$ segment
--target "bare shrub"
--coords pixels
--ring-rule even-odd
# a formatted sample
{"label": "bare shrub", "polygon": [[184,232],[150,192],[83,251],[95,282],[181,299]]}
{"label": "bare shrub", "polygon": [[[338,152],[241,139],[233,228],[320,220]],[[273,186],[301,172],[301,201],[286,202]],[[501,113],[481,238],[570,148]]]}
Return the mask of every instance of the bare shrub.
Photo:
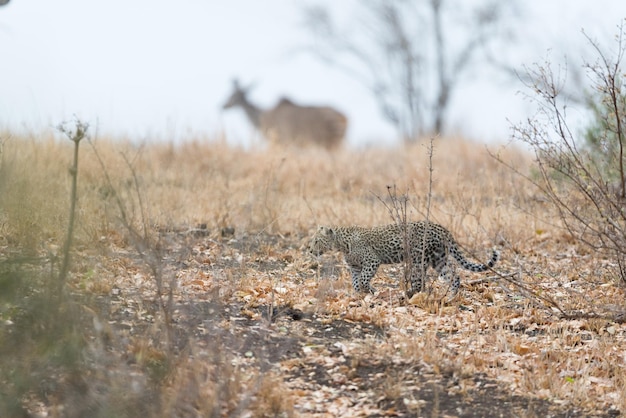
{"label": "bare shrub", "polygon": [[[596,108],[594,114],[597,119],[592,121],[586,137],[577,133],[568,117],[568,104],[561,94],[566,72],[561,68],[556,72],[548,61],[528,69],[529,79],[534,81],[527,85],[533,94],[531,98],[538,106],[538,114],[524,123],[514,127],[514,138],[529,146],[535,155],[536,173],[526,174],[515,170],[536,186],[545,197],[551,202],[568,234],[587,246],[597,255],[607,258],[607,262],[613,272],[622,282],[626,281],[626,212],[623,207],[626,202],[626,186],[624,146],[624,116],[626,92],[624,82],[622,60],[626,51],[625,28],[621,25],[616,40],[616,51],[612,53],[605,52],[598,43],[584,35],[597,56],[596,62],[585,64]],[[561,313],[568,317],[601,315],[621,320],[626,319],[624,312],[600,313],[599,308],[592,305],[585,308]],[[514,169],[510,163],[504,163]]]}
{"label": "bare shrub", "polygon": [[112,192],[118,211],[119,220],[127,234],[128,238],[150,270],[157,288],[156,299],[164,318],[163,323],[165,327],[167,338],[167,350],[171,355],[172,343],[172,334],[171,325],[173,305],[173,290],[175,286],[175,277],[171,276],[166,289],[164,279],[160,237],[149,220],[149,213],[143,195],[139,178],[131,160],[128,156],[122,155],[132,181],[131,193],[124,199],[115,186],[108,171],[93,142],[90,142],[106,179],[106,185]]}
{"label": "bare shrub", "polygon": [[[396,184],[392,186],[388,185],[387,190],[388,195],[386,199],[377,196],[388,211],[389,215],[395,223],[401,227],[403,243],[403,279],[400,284],[400,289],[409,295],[411,287],[411,278],[414,268],[414,261],[411,256],[412,248],[413,245],[421,245],[425,248],[427,247],[428,231],[423,234],[421,243],[413,243],[410,234],[409,227],[410,221],[409,198],[408,191],[399,195]],[[434,169],[433,165],[434,147],[434,137],[431,137],[427,150],[427,154],[428,174],[426,196],[425,197],[424,220],[430,221],[431,213],[431,203],[433,195],[433,177]],[[421,281],[420,288],[426,290],[428,264],[425,259],[427,253],[425,251],[421,253],[423,258],[420,263],[421,271],[417,272]],[[415,299],[426,305],[432,305],[430,298],[421,296]],[[438,306],[441,299],[434,303]],[[415,210],[416,206],[411,206]]]}

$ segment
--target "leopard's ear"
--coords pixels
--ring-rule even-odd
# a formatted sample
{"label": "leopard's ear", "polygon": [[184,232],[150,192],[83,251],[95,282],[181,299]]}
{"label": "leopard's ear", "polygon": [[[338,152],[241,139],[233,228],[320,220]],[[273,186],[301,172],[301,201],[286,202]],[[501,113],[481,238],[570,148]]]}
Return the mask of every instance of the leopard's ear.
{"label": "leopard's ear", "polygon": [[319,228],[323,228],[322,230],[325,235],[331,238],[334,238],[336,233],[332,227],[327,227],[324,226]]}

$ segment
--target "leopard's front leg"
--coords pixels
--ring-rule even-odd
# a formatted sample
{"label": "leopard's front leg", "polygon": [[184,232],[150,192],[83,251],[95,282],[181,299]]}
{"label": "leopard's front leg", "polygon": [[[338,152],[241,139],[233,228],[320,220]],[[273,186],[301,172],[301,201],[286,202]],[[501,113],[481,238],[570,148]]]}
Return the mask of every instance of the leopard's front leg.
{"label": "leopard's front leg", "polygon": [[361,273],[361,278],[360,287],[362,291],[370,293],[375,294],[375,290],[370,283],[372,279],[375,275],[380,263],[378,260],[368,260],[364,261]]}
{"label": "leopard's front leg", "polygon": [[371,280],[374,276],[380,263],[377,259],[368,258],[361,255],[351,254],[344,257],[351,270],[353,288],[358,292],[375,293],[375,289],[370,284]]}
{"label": "leopard's front leg", "polygon": [[352,285],[355,291],[360,293],[364,290],[361,285],[362,281],[361,279],[362,271],[362,258],[354,254],[345,254],[344,258],[346,262],[350,268],[351,274]]}
{"label": "leopard's front leg", "polygon": [[360,267],[354,266],[350,266],[352,285],[355,291],[357,292],[361,292],[361,271]]}

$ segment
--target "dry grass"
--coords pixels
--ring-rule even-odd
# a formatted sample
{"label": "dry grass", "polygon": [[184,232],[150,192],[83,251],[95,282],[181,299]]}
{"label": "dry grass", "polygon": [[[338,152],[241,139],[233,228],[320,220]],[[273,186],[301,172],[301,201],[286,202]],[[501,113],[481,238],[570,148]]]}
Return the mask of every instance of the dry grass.
{"label": "dry grass", "polygon": [[[386,186],[396,184],[399,191],[409,191],[414,217],[421,218],[426,212],[426,193],[428,189],[427,150],[419,145],[410,148],[353,150],[332,154],[316,149],[299,150],[293,149],[251,150],[233,149],[222,143],[194,142],[179,146],[165,145],[136,146],[99,139],[94,142],[112,178],[115,193],[132,196],[133,176],[125,160],[129,160],[136,171],[150,222],[163,227],[206,224],[211,231],[232,226],[238,231],[306,234],[319,223],[372,225],[392,222],[376,196],[386,198]],[[512,188],[513,175],[486,155],[483,146],[453,139],[438,141],[434,159],[435,172],[432,217],[468,240],[493,238],[504,226],[532,223],[530,236],[527,230],[513,231],[515,241],[532,239],[535,230],[546,229],[542,220],[510,209],[525,205],[532,193],[527,186]],[[34,245],[33,232],[56,242],[62,235],[69,182],[67,174],[71,155],[69,142],[48,138],[12,138],[5,142],[3,157],[5,173],[3,207],[4,227],[15,229],[4,233],[22,244]],[[98,241],[99,234],[109,228],[112,192],[89,146],[85,143],[81,151],[80,207],[81,219],[80,239],[86,242]],[[130,206],[136,218],[140,217],[138,203]],[[37,211],[19,211],[24,202]]]}
{"label": "dry grass", "polygon": [[[338,318],[377,325],[386,331],[387,338],[345,341],[343,349],[353,361],[421,365],[437,375],[454,376],[460,381],[454,391],[463,394],[470,377],[478,374],[500,379],[507,390],[593,409],[613,407],[626,412],[626,377],[624,365],[626,326],[601,319],[561,320],[543,296],[557,301],[563,309],[607,310],[623,308],[624,292],[610,272],[611,260],[600,260],[564,232],[554,211],[530,185],[491,158],[484,146],[454,138],[435,140],[433,191],[428,208],[428,151],[424,145],[389,149],[342,150],[332,154],[318,149],[237,149],[220,142],[198,141],[175,146],[167,144],[139,146],[100,138],[94,142],[112,180],[108,185],[92,148],[85,143],[81,149],[76,257],[70,286],[87,294],[106,295],[140,283],[141,290],[154,295],[155,288],[130,255],[120,258],[118,249],[129,249],[129,239],[119,221],[114,193],[126,203],[131,219],[140,229],[146,219],[152,233],[206,228],[208,239],[188,243],[191,254],[176,272],[176,294],[183,300],[199,301],[211,297],[244,304],[244,316],[270,326],[258,315],[258,307],[283,305],[324,316],[329,321]],[[341,265],[313,280],[312,260],[300,250],[318,224],[375,225],[393,222],[379,198],[386,199],[388,184],[410,195],[409,218],[422,220],[426,215],[450,229],[470,256],[482,260],[494,244],[502,251],[498,271],[516,275],[468,285],[472,278],[465,274],[465,287],[453,305],[446,305],[434,296],[423,295],[406,305],[400,304],[397,290],[398,266],[381,269],[373,283],[382,292],[364,299],[351,293],[347,272]],[[165,416],[187,404],[213,415],[251,410],[258,416],[291,416],[313,397],[275,371],[266,375],[255,362],[244,369],[232,355],[219,352],[212,357],[200,349],[180,356],[174,366],[158,371],[167,354],[146,339],[127,345],[139,369],[156,372]],[[4,141],[0,163],[0,256],[5,257],[17,248],[48,256],[62,245],[68,202],[71,143],[44,136],[33,138],[11,138]],[[402,383],[412,377],[398,372],[385,378],[376,396],[385,399],[409,396]],[[530,171],[530,159],[518,149],[501,149],[503,157]],[[259,272],[257,266],[266,261],[288,266],[279,271]],[[267,236],[294,244],[286,248],[263,238]],[[225,245],[223,235],[234,231],[233,245]],[[228,382],[217,382],[219,374],[229,376]],[[328,256],[321,263],[336,262],[336,257]],[[302,283],[303,274],[312,278]]]}

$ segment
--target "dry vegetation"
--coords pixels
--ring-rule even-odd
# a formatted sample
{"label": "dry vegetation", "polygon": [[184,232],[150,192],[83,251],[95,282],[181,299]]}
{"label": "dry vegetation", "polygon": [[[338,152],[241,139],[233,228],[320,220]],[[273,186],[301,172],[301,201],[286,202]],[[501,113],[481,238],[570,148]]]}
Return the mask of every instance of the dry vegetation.
{"label": "dry vegetation", "polygon": [[[204,139],[179,145],[133,145],[100,138],[80,146],[78,215],[70,276],[66,290],[72,301],[41,325],[33,306],[45,296],[37,290],[55,275],[68,218],[72,142],[47,136],[19,137],[4,133],[0,159],[0,286],[1,406],[15,416],[369,416],[509,415],[526,416],[616,415],[626,410],[626,327],[619,318],[624,309],[624,284],[614,270],[614,262],[590,251],[562,228],[557,212],[533,186],[491,157],[484,146],[454,138],[436,139],[430,200],[428,147],[421,144],[403,148],[326,151],[314,149],[240,149]],[[400,265],[382,268],[372,283],[380,292],[364,298],[351,292],[348,273],[336,253],[316,260],[304,252],[307,239],[319,224],[375,225],[393,222],[384,202],[389,184],[408,194],[410,219],[430,218],[450,229],[470,256],[482,261],[495,244],[502,253],[496,271],[485,275],[462,272],[462,289],[452,304],[443,304],[439,292],[445,284],[434,281],[429,291],[406,302],[399,287]],[[492,150],[532,176],[533,168],[525,152],[491,146]]]}

